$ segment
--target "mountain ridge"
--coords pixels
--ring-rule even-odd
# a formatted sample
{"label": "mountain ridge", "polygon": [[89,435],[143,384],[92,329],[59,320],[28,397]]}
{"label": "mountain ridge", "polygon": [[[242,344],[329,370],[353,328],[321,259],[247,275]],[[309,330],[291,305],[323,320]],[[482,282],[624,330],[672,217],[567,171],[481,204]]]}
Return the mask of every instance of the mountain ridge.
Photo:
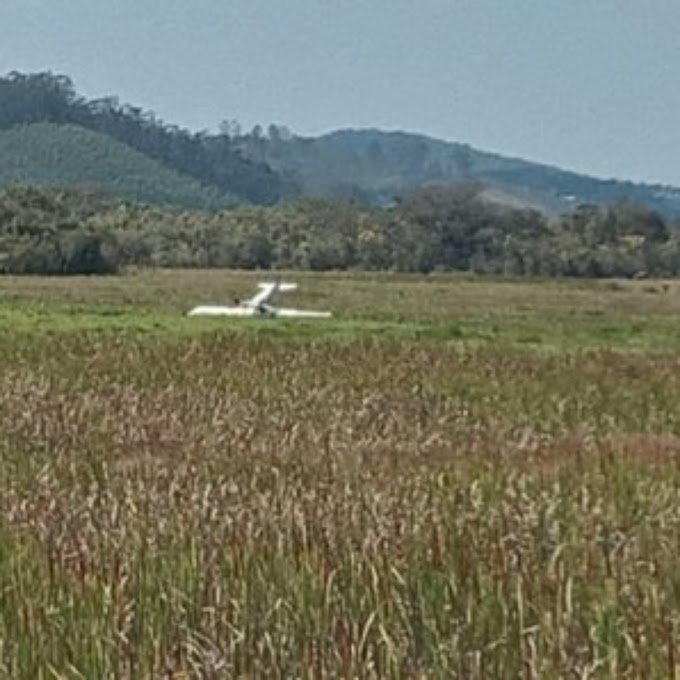
{"label": "mountain ridge", "polygon": [[240,137],[242,148],[248,157],[256,155],[280,172],[289,173],[302,185],[302,190],[317,195],[339,195],[381,203],[389,203],[398,195],[409,192],[429,183],[471,182],[480,183],[493,192],[502,194],[527,207],[555,214],[568,211],[583,203],[603,204],[621,201],[640,202],[667,215],[680,217],[680,188],[658,183],[644,183],[612,178],[600,178],[544,163],[477,149],[465,143],[444,140],[425,134],[375,128],[345,128],[328,132],[316,137],[292,137],[269,139],[264,147],[260,140],[255,152],[251,137]]}
{"label": "mountain ridge", "polygon": [[[130,175],[161,174],[159,166],[177,174],[171,184],[181,177],[187,186],[163,192],[157,198],[162,202],[189,205],[200,192],[214,196],[219,208],[225,196],[247,203],[269,205],[302,196],[347,199],[378,206],[392,205],[421,188],[433,184],[476,184],[484,187],[483,196],[489,201],[555,215],[567,213],[582,204],[607,205],[619,202],[639,203],[667,217],[680,218],[680,188],[668,185],[642,183],[616,179],[603,179],[539,162],[477,149],[465,143],[449,141],[421,133],[373,128],[345,128],[314,137],[295,136],[277,125],[255,126],[251,132],[242,135],[238,125],[222,123],[218,134],[196,133],[163,122],[152,112],[120,102],[115,96],[89,100],[78,95],[69,77],[48,72],[33,74],[11,73],[0,81],[0,132],[9,133],[20,125],[70,125],[87,131],[105,136],[135,153],[139,167],[149,168],[143,158],[155,162],[154,170],[146,172],[127,165]],[[38,153],[31,146],[5,151],[0,160],[5,166],[21,166],[22,157]],[[38,163],[32,172],[23,172],[23,182],[40,181],[46,170]],[[148,200],[148,192],[122,191],[121,197]],[[60,179],[56,168],[53,180],[72,181],[66,172]],[[77,157],[77,145],[63,155]],[[54,143],[45,137],[40,143],[48,148]],[[119,156],[133,157],[117,146]]]}

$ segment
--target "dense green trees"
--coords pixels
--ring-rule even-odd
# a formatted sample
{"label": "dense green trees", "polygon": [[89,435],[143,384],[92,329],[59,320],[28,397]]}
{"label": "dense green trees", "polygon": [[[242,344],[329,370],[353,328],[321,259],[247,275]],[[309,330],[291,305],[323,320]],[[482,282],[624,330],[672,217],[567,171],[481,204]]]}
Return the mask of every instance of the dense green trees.
{"label": "dense green trees", "polygon": [[430,187],[413,194],[394,207],[382,209],[326,199],[298,199],[273,207],[245,206],[214,212],[152,207],[110,200],[93,193],[17,188],[0,192],[0,272],[61,274],[114,272],[123,266],[196,267],[395,270],[421,272],[456,270],[507,276],[671,276],[680,275],[680,230],[657,214],[639,206],[623,203],[604,208],[585,205],[568,215],[549,220],[537,212],[502,208],[484,200],[479,186]]}
{"label": "dense green trees", "polygon": [[23,274],[83,274],[116,273],[123,261],[117,238],[105,225],[88,225],[88,220],[109,209],[110,204],[96,194],[66,190],[62,191],[48,191],[31,188],[9,190],[0,193],[0,272]]}

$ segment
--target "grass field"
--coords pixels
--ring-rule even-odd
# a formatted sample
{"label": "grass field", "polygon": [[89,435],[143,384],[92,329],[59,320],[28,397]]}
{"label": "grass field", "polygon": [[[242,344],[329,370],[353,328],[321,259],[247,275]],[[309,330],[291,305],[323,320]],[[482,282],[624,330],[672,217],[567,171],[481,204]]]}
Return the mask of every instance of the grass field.
{"label": "grass field", "polygon": [[402,678],[604,678],[680,677],[680,290],[678,282],[504,282],[449,276],[293,275],[302,288],[284,302],[337,311],[335,319],[313,323],[187,319],[186,308],[249,293],[257,273],[156,272],[97,279],[0,278],[0,678]]}

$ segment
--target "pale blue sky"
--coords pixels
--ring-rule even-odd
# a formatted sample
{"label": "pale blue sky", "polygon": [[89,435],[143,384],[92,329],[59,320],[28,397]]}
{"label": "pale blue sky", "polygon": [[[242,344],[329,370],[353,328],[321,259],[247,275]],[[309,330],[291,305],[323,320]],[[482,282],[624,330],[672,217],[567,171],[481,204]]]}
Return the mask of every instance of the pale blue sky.
{"label": "pale blue sky", "polygon": [[236,117],[246,128],[275,121],[300,134],[315,134],[343,127],[376,127],[420,132],[600,176],[680,184],[680,0],[156,0],[0,0],[0,72],[49,70],[71,76],[78,90],[89,97],[117,94],[122,100],[154,111],[164,120],[194,129],[215,130],[222,119]]}

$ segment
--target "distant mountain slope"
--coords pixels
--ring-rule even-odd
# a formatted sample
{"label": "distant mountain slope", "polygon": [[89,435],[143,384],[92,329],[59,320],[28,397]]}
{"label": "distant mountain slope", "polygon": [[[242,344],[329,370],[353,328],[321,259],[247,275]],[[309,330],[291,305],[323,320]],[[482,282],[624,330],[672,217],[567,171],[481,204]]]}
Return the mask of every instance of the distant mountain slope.
{"label": "distant mountain slope", "polygon": [[480,182],[489,188],[489,197],[493,200],[507,201],[515,207],[520,205],[552,213],[564,212],[581,203],[605,204],[623,200],[640,202],[667,215],[680,216],[680,189],[656,185],[646,185],[623,181],[599,179],[545,165],[476,150],[465,144],[446,142],[421,135],[370,130],[341,130],[316,138],[275,136],[264,141],[246,136],[239,140],[245,154],[266,162],[279,172],[288,173],[301,185],[303,192],[321,195],[353,197],[376,203],[389,203],[398,195],[409,192],[427,183],[469,181]]}
{"label": "distant mountain slope", "polygon": [[180,174],[105,135],[71,125],[59,125],[47,123],[37,123],[0,131],[0,185],[28,184],[42,186],[80,186],[99,190],[117,197],[151,203],[170,203],[189,208],[219,208],[235,201],[213,189],[206,189],[193,179]]}

